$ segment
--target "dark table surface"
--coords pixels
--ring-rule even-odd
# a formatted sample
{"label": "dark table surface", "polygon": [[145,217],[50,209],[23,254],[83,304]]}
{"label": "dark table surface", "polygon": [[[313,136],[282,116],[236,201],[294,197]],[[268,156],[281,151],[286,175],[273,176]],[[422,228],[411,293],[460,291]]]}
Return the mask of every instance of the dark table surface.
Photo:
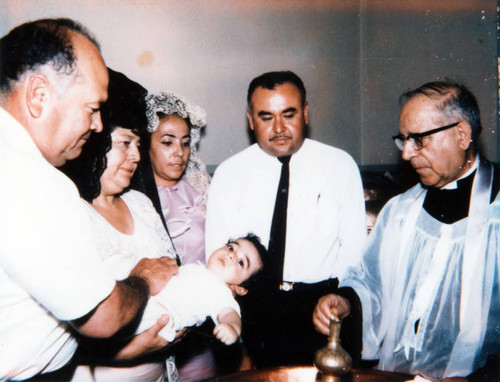
{"label": "dark table surface", "polygon": [[339,377],[325,376],[319,373],[317,369],[313,366],[294,366],[292,367],[280,367],[265,369],[244,371],[216,378],[212,381],[235,382],[252,381],[285,382],[314,382],[318,381],[339,382],[347,382],[354,381],[361,382],[376,381],[401,382],[413,379],[414,376],[403,374],[382,371],[370,369],[355,369],[348,373]]}

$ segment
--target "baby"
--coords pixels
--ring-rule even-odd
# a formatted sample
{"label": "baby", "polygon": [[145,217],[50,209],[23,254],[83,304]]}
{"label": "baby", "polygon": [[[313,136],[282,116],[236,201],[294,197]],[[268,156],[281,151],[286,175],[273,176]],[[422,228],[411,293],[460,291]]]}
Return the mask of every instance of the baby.
{"label": "baby", "polygon": [[145,309],[142,320],[137,330],[137,334],[151,327],[161,315],[168,314],[170,319],[166,327],[161,330],[159,334],[169,341],[173,341],[177,331],[193,325],[201,325],[209,315],[216,325],[213,333],[219,340],[227,345],[234,343],[238,338],[241,332],[241,325],[240,308],[233,296],[231,288],[235,289],[239,295],[246,293],[245,288],[262,268],[266,249],[261,243],[259,238],[250,232],[247,236],[234,240],[230,240],[225,246],[218,249],[208,259],[206,266],[199,264],[189,264],[181,266],[177,275],[172,278],[158,295],[151,297]]}

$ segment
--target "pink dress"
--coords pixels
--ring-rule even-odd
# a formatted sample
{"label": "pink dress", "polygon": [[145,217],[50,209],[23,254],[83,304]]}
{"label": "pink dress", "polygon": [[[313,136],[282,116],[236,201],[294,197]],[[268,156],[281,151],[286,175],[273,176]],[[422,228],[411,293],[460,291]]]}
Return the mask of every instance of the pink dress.
{"label": "pink dress", "polygon": [[183,177],[176,185],[168,187],[162,186],[157,187],[163,214],[171,237],[176,250],[183,264],[195,263],[199,261],[205,264],[205,215],[202,209],[202,197],[198,191]]}

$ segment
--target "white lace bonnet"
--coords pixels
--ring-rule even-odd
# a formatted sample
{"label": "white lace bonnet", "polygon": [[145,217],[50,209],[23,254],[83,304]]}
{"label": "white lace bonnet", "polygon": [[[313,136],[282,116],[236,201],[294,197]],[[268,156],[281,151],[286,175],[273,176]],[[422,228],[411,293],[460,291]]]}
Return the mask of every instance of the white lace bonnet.
{"label": "white lace bonnet", "polygon": [[146,96],[146,114],[148,121],[147,131],[151,134],[158,128],[160,120],[157,113],[162,113],[166,115],[178,115],[184,119],[188,119],[191,125],[190,134],[191,139],[190,144],[191,153],[186,170],[185,175],[189,183],[203,196],[205,196],[210,181],[210,177],[203,162],[198,156],[197,145],[200,139],[201,129],[206,126],[206,113],[204,109],[199,106],[193,104],[184,97],[168,92],[162,92]]}

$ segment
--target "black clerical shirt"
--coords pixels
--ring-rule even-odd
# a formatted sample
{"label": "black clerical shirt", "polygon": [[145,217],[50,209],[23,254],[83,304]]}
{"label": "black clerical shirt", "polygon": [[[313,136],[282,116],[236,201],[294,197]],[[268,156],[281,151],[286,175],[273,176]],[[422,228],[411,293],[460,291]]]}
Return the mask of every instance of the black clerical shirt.
{"label": "black clerical shirt", "polygon": [[[439,221],[448,224],[452,224],[468,216],[473,181],[476,171],[465,178],[458,180],[456,189],[445,189],[429,188],[422,207],[433,217]],[[498,165],[494,165],[494,173],[492,193],[490,197],[490,203],[495,199],[500,187],[500,178],[498,174],[500,169]]]}

